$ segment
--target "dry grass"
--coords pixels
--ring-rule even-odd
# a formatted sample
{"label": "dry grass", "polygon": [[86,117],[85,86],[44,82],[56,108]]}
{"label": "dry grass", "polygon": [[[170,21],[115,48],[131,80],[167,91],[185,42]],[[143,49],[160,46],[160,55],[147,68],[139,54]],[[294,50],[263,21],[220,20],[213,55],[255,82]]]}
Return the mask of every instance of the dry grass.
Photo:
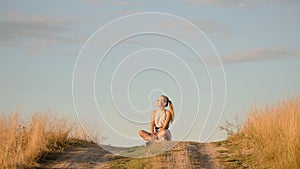
{"label": "dry grass", "polygon": [[19,110],[13,114],[8,115],[3,113],[0,116],[0,166],[3,168],[25,168],[32,167],[37,165],[37,161],[41,155],[48,152],[57,151],[57,149],[63,149],[70,139],[88,140],[87,136],[82,131],[78,126],[73,123],[68,123],[67,119],[54,117],[49,113],[36,113],[26,122],[21,123],[19,116]]}
{"label": "dry grass", "polygon": [[249,116],[242,126],[239,132],[233,135],[226,140],[223,144],[229,149],[222,155],[225,157],[225,161],[237,164],[236,166],[240,166],[250,168],[269,168],[296,169],[300,168],[300,101],[298,97],[287,99],[283,102],[279,102],[275,105],[268,105],[264,107],[254,108],[249,114]]}

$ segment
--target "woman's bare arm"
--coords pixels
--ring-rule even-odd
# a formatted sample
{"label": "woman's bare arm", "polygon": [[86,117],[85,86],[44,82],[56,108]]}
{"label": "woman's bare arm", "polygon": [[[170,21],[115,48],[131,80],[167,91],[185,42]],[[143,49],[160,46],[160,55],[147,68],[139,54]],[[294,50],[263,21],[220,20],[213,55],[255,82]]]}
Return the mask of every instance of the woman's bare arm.
{"label": "woman's bare arm", "polygon": [[166,118],[162,128],[162,130],[164,130],[168,127],[171,117],[171,112],[167,110],[166,111]]}

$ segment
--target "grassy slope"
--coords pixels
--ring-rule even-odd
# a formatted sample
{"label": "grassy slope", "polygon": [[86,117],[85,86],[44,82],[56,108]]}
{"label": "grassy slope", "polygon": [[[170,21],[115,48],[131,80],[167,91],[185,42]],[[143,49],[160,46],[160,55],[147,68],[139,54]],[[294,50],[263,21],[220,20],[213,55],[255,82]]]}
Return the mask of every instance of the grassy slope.
{"label": "grassy slope", "polygon": [[19,119],[19,110],[13,114],[8,114],[1,113],[0,116],[0,166],[3,168],[28,168],[38,166],[38,161],[43,160],[47,154],[51,154],[62,151],[69,146],[75,144],[80,140],[87,142],[87,138],[85,134],[81,131],[79,127],[74,124],[69,123],[66,119],[62,118],[58,118],[48,113],[35,113],[29,121],[23,122]]}
{"label": "grassy slope", "polygon": [[225,147],[227,149],[219,151],[220,157],[227,167],[228,168],[263,168],[286,169],[286,168],[293,169],[299,169],[300,167],[300,102],[299,98],[291,98],[279,103],[275,105],[267,106],[259,108],[254,108],[249,114],[249,116],[239,129],[237,133],[232,135],[225,141],[217,143],[216,145]]}

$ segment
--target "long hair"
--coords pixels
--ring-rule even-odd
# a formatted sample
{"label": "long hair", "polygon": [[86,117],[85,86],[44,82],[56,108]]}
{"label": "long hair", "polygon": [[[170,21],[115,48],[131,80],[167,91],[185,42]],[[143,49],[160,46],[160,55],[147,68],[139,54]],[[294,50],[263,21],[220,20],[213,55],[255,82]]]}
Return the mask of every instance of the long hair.
{"label": "long hair", "polygon": [[164,95],[162,95],[167,101],[165,108],[166,107],[169,105],[171,114],[171,122],[173,122],[174,118],[174,110],[172,101],[166,96]]}

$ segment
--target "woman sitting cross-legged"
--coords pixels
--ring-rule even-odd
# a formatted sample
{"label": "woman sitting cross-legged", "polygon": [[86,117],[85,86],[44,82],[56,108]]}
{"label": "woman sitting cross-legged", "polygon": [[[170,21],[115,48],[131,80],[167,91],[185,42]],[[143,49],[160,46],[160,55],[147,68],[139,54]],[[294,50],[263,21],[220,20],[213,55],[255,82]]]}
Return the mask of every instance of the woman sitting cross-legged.
{"label": "woman sitting cross-legged", "polygon": [[[141,130],[139,131],[139,135],[145,140],[151,142],[157,142],[163,140],[171,141],[171,133],[169,129],[169,123],[173,121],[174,119],[174,114],[173,105],[172,103],[167,96],[163,95],[161,95],[157,100],[156,104],[158,108],[158,109],[153,111],[151,117],[150,128],[150,132],[144,131],[146,130]],[[169,104],[170,110],[167,110],[164,108],[168,106]]]}

